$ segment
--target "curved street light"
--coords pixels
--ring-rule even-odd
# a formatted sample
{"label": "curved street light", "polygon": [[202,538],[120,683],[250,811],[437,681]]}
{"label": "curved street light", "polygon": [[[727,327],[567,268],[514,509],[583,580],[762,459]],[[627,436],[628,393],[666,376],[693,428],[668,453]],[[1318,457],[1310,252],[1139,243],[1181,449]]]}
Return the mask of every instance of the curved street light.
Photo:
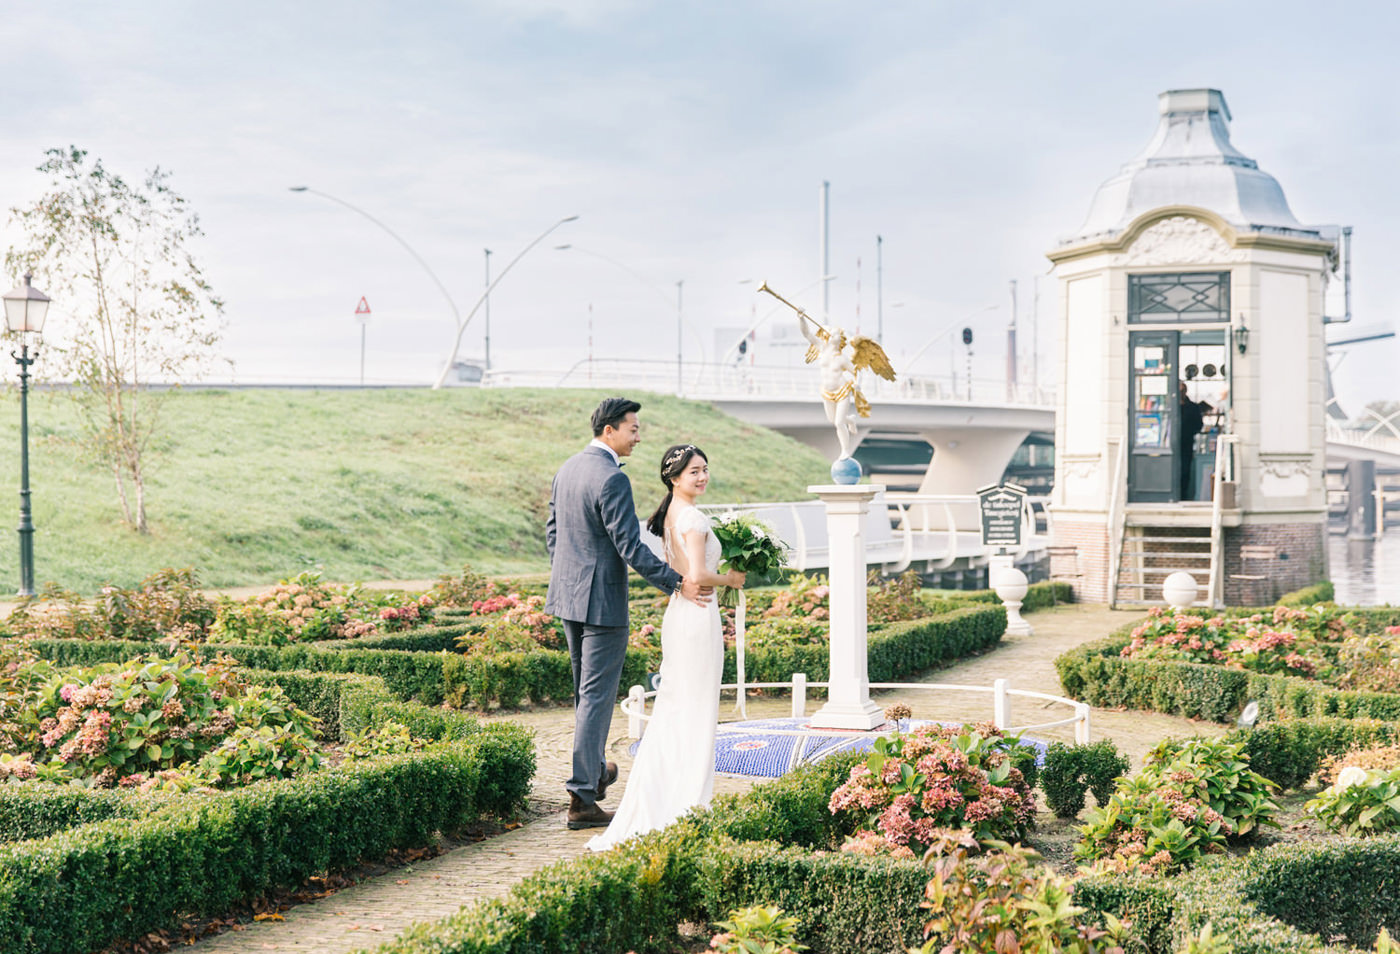
{"label": "curved street light", "polygon": [[412,256],[430,277],[448,303],[453,315],[455,324],[461,324],[457,306],[443,284],[421,256],[400,236],[384,223],[366,211],[350,203],[324,192],[304,186],[289,187],[289,191],[314,194],[343,206],[366,218],[392,237],[396,241]]}
{"label": "curved street light", "polygon": [[488,285],[466,316],[458,324],[451,353],[433,386],[434,391],[442,387],[456,360],[462,336],[467,326],[494,289],[520,259],[560,226],[577,220],[579,215],[572,215],[560,219],[546,229],[516,254],[500,273]]}
{"label": "curved street light", "polygon": [[463,333],[477,311],[489,298],[490,293],[515,263],[525,254],[562,224],[577,220],[577,215],[567,217],[556,222],[518,253],[494,280],[488,283],[485,290],[465,318],[461,317],[455,302],[445,287],[427,263],[405,240],[387,225],[363,209],[330,194],[304,186],[289,187],[289,191],[318,195],[345,207],[366,218],[387,233],[407,251],[429,276],[447,301],[452,312],[456,329],[452,352],[432,389],[441,388],[457,357]]}

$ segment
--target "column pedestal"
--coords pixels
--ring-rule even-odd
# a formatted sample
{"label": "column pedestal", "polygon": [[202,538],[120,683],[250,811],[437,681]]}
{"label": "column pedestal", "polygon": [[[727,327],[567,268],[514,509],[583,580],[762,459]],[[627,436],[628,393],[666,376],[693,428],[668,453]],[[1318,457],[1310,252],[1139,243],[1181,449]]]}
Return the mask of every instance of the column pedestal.
{"label": "column pedestal", "polygon": [[829,548],[830,658],[828,701],[813,717],[810,724],[815,727],[860,730],[871,730],[885,721],[883,710],[869,698],[867,643],[866,555],[864,530],[871,500],[885,489],[883,485],[813,485],[807,489],[822,499],[826,506]]}

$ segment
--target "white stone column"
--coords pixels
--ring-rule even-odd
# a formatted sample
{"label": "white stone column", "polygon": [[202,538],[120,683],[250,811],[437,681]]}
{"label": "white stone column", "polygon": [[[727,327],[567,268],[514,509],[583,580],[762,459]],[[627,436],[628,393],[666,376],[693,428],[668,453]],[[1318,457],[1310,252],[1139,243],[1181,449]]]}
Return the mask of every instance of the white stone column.
{"label": "white stone column", "polygon": [[807,488],[826,503],[829,547],[830,665],[828,700],[813,716],[810,723],[813,727],[867,730],[885,722],[882,709],[870,700],[867,652],[866,556],[864,530],[871,500],[885,489],[883,485],[820,485]]}

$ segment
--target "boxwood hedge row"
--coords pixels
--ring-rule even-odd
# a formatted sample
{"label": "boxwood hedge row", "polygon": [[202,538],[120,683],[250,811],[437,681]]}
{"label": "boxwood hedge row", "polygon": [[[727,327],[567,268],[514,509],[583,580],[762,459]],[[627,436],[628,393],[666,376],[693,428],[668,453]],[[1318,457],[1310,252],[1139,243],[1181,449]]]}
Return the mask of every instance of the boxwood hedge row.
{"label": "boxwood hedge row", "polygon": [[[456,624],[376,638],[385,648],[368,648],[365,640],[273,646],[210,644],[203,651],[226,653],[250,668],[279,671],[292,670],[358,674],[379,677],[398,698],[435,706],[445,701],[459,708],[517,707],[523,703],[566,702],[572,695],[570,660],[566,652],[545,650],[467,656],[440,648],[475,624]],[[999,605],[978,603],[926,618],[888,624],[872,631],[869,638],[869,676],[872,681],[891,681],[995,646],[1005,629],[1005,609]],[[750,682],[787,681],[794,672],[805,672],[812,681],[827,680],[830,652],[825,644],[758,647],[746,655],[746,675]],[[152,651],[153,644],[132,641],[51,639],[31,642],[38,654],[61,665],[85,665],[133,658]],[[655,661],[645,652],[629,648],[621,680],[622,690],[642,682]],[[726,650],[726,680],[735,679],[736,654]],[[430,649],[386,648],[394,640],[403,646],[438,647]]]}
{"label": "boxwood hedge row", "polygon": [[32,783],[0,787],[0,837],[13,839],[0,846],[0,951],[60,954],[89,950],[176,924],[182,916],[220,914],[237,901],[299,884],[311,875],[346,868],[395,848],[426,845],[434,832],[461,830],[485,815],[509,816],[522,806],[535,766],[531,734],[512,723],[484,724],[463,713],[433,709],[394,698],[377,679],[324,673],[249,673],[253,681],[275,681],[340,734],[396,718],[436,744],[416,753],[382,757],[288,780],[262,782],[216,795],[154,795],[63,789]]}
{"label": "boxwood hedge row", "polygon": [[[1095,706],[1151,710],[1217,722],[1227,722],[1250,701],[1258,702],[1261,720],[1319,717],[1392,720],[1400,719],[1400,693],[1337,689],[1317,681],[1282,675],[1270,675],[1212,665],[1170,661],[1123,658],[1120,653],[1130,640],[1132,624],[1103,639],[1081,645],[1057,657],[1055,663],[1062,686],[1071,697]],[[1394,625],[1400,610],[1388,607],[1354,611],[1376,627]]]}
{"label": "boxwood hedge row", "polygon": [[[377,949],[377,954],[475,954],[661,952],[675,949],[678,923],[718,921],[735,907],[775,903],[800,920],[799,939],[816,954],[856,951],[894,952],[922,942],[922,902],[929,873],[918,863],[831,852],[840,837],[826,800],[854,761],[847,755],[809,766],[738,796],[717,798],[711,810],[695,812],[665,830],[638,838],[611,852],[560,862],[528,877],[501,899],[481,902],[443,920],[420,926]],[[1368,948],[1381,925],[1400,933],[1400,835],[1381,838],[1271,847],[1242,858],[1212,859],[1177,879],[1106,876],[1078,880],[1072,902],[1094,915],[1108,912],[1131,921],[1139,944],[1131,948],[1153,954],[1174,954],[1207,923],[1235,954],[1339,951],[1337,940]]]}

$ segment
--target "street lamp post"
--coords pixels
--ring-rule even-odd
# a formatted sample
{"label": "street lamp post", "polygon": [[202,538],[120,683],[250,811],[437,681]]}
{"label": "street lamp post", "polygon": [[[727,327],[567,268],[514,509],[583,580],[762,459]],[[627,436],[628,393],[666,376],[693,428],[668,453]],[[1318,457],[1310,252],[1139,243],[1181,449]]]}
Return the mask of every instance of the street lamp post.
{"label": "street lamp post", "polygon": [[681,395],[683,391],[682,370],[682,352],[683,280],[676,281],[677,293],[677,396]]}
{"label": "street lamp post", "polygon": [[490,266],[490,257],[493,252],[487,247],[484,251],[485,265],[485,286],[487,290],[484,298],[484,370],[490,371],[490,319],[489,290],[491,285]]}
{"label": "street lamp post", "polygon": [[31,507],[31,494],[29,483],[27,393],[29,378],[29,368],[37,358],[37,349],[31,355],[27,334],[41,332],[50,300],[44,293],[32,287],[32,274],[26,273],[23,284],[3,296],[7,327],[10,332],[20,334],[21,352],[13,355],[20,369],[21,423],[21,472],[19,534],[20,584],[18,596],[31,598],[34,594],[33,537],[34,530]]}
{"label": "street lamp post", "polygon": [[546,229],[516,254],[494,280],[489,283],[483,293],[465,317],[458,324],[451,353],[433,386],[434,391],[442,387],[455,362],[463,333],[475,314],[489,298],[492,291],[520,259],[560,226],[577,220],[580,216],[572,215],[560,219]]}

